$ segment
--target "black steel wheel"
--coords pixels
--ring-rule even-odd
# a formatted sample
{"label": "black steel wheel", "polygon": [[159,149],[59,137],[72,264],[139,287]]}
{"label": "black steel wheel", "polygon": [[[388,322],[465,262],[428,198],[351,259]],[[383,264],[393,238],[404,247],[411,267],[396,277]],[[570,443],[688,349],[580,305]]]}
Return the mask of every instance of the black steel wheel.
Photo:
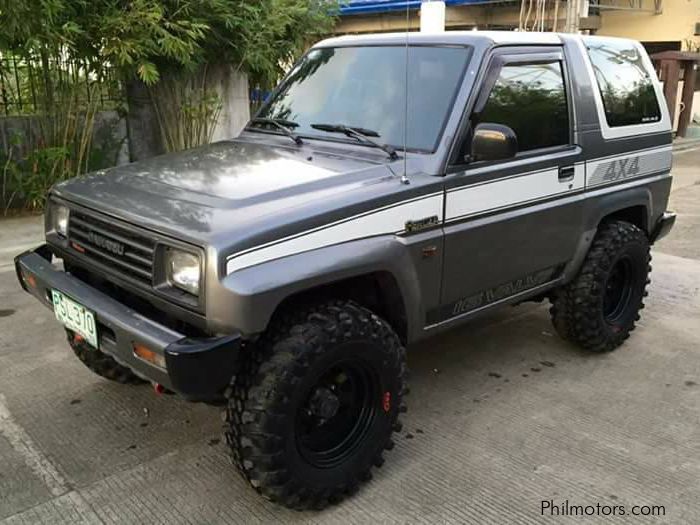
{"label": "black steel wheel", "polygon": [[643,299],[646,295],[646,287],[649,282],[648,275],[651,270],[649,241],[645,233],[638,227],[625,221],[611,221],[601,225],[579,272],[575,279],[557,291],[552,299],[553,304],[551,310],[553,324],[561,336],[587,350],[598,352],[610,351],[620,346],[629,336],[639,318],[639,311],[644,308]]}
{"label": "black steel wheel", "polygon": [[603,300],[603,314],[607,322],[612,325],[618,322],[628,309],[630,301],[633,295],[633,279],[634,273],[631,260],[627,255],[618,259],[614,264],[607,278]]}
{"label": "black steel wheel", "polygon": [[338,465],[354,454],[371,428],[379,408],[376,400],[381,398],[381,386],[377,376],[369,364],[357,359],[349,359],[333,366],[322,374],[318,380],[307,392],[306,401],[298,408],[295,432],[297,446],[300,453],[309,463],[321,468],[331,468]]}
{"label": "black steel wheel", "polygon": [[311,307],[279,319],[257,343],[242,350],[240,368],[227,394],[228,402],[225,412],[225,434],[234,462],[242,474],[258,492],[269,499],[295,509],[319,509],[339,501],[357,490],[360,483],[371,478],[371,467],[383,465],[383,450],[392,448],[391,433],[400,429],[397,416],[404,410],[403,397],[407,392],[405,352],[398,337],[388,324],[370,311],[349,301],[337,301]]}

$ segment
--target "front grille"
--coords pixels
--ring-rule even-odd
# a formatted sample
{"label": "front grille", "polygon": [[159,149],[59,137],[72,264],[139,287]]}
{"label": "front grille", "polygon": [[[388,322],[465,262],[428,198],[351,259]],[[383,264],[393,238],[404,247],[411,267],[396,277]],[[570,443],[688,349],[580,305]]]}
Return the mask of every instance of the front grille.
{"label": "front grille", "polygon": [[140,233],[135,232],[106,218],[99,218],[93,215],[71,210],[69,221],[69,239],[71,248],[81,254],[83,259],[94,262],[113,271],[121,276],[149,286],[153,285],[153,262],[155,250],[155,241]]}

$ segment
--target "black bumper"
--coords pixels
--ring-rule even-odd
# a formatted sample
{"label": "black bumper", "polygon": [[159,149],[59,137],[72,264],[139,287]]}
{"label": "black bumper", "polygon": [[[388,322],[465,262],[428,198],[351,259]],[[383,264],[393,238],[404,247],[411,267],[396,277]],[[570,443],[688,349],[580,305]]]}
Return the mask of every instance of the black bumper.
{"label": "black bumper", "polygon": [[[100,349],[144,379],[160,384],[190,400],[214,401],[221,398],[235,372],[236,357],[241,345],[240,335],[197,339],[189,338],[148,318],[52,265],[52,253],[46,245],[24,253],[14,259],[18,279],[24,290],[36,297],[43,304],[52,310],[51,290],[55,288],[95,313]],[[135,343],[144,345],[165,358],[166,368],[161,368],[139,358],[132,352]]]}
{"label": "black bumper", "polygon": [[676,220],[676,213],[667,211],[660,218],[657,222],[652,232],[651,239],[652,244],[664,237],[670,232],[674,225]]}

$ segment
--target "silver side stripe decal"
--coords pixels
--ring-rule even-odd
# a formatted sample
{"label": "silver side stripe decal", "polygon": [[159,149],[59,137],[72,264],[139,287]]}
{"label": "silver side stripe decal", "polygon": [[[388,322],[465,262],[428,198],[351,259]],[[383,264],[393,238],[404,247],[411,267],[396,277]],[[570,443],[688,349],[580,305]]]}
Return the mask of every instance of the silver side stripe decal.
{"label": "silver side stripe decal", "polygon": [[666,146],[659,148],[635,152],[629,154],[590,161],[586,163],[587,173],[587,187],[614,183],[636,177],[641,177],[671,169],[672,161],[672,146]]}
{"label": "silver side stripe decal", "polygon": [[385,208],[357,217],[320,228],[304,234],[252,249],[235,255],[227,261],[227,274],[248,267],[275,259],[336,244],[379,235],[403,232],[407,221],[418,218],[436,216],[442,222],[443,196],[441,192],[424,198]]}
{"label": "silver side stripe decal", "polygon": [[[330,224],[273,242],[251,248],[229,257],[226,268],[227,274],[272,260],[336,244],[374,236],[401,233],[405,231],[407,221],[437,216],[438,222],[462,220],[487,213],[581,192],[585,188],[618,191],[635,184],[649,182],[631,180],[657,173],[670,172],[672,150],[670,146],[664,146],[575,164],[571,180],[560,180],[558,168],[547,169],[484,182],[450,190],[445,194],[439,192],[399,204],[386,207]],[[443,218],[443,197],[445,201],[445,213]]]}
{"label": "silver side stripe decal", "polygon": [[497,180],[483,184],[466,186],[455,191],[450,191],[446,196],[446,220],[452,220],[470,217],[488,212],[550,197],[579,191],[584,187],[585,179],[585,165],[581,163],[574,166],[573,176],[569,180],[560,181],[558,168],[549,169]]}

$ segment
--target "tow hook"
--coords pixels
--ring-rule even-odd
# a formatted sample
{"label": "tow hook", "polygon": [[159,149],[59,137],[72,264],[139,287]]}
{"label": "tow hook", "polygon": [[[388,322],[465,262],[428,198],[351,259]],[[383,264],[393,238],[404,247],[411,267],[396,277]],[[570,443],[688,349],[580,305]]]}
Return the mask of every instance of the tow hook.
{"label": "tow hook", "polygon": [[166,389],[165,388],[164,386],[158,383],[153,383],[153,386],[155,394],[160,396],[160,395],[164,394]]}

